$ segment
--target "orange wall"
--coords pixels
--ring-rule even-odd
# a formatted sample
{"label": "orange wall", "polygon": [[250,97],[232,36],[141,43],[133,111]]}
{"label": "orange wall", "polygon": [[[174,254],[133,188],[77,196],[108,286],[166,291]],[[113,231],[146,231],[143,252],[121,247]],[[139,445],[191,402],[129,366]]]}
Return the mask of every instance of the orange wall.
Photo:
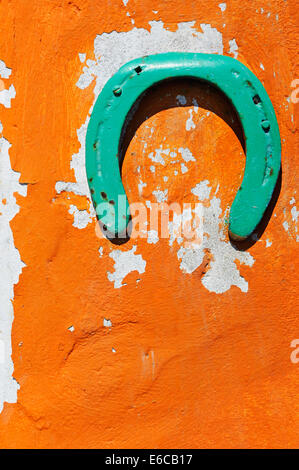
{"label": "orange wall", "polygon": [[[15,246],[25,266],[14,288],[12,336],[13,376],[19,385],[16,403],[5,403],[0,418],[0,447],[109,448],[142,447],[293,447],[298,445],[298,364],[290,359],[292,341],[299,336],[296,265],[297,209],[296,179],[298,106],[293,102],[291,82],[296,79],[298,0],[250,1],[227,0],[220,8],[219,1],[189,0],[129,0],[126,5],[120,0],[3,0],[0,4],[2,30],[0,59],[12,70],[11,76],[3,81],[6,88],[13,84],[17,93],[9,109],[1,107],[3,134],[11,146],[9,153],[12,169],[20,174],[20,183],[27,183],[27,196],[14,194],[21,211],[10,221]],[[282,139],[282,186],[271,216],[250,244],[233,249],[227,236],[226,218],[243,173],[245,159],[233,113],[221,97],[199,85],[177,84],[162,88],[143,103],[138,130],[130,142],[123,168],[123,181],[131,201],[156,201],[153,191],[168,189],[168,202],[199,202],[192,189],[202,182],[211,190],[203,202],[206,212],[210,242],[200,263],[185,241],[148,243],[147,239],[132,240],[120,247],[98,237],[89,199],[76,162],[84,153],[77,132],[85,122],[95,98],[94,89],[109,72],[109,50],[117,62],[127,57],[134,41],[136,52],[177,46],[179,50],[201,47],[235,57],[249,67],[264,84],[276,111]],[[94,41],[97,34],[101,53],[96,71],[88,60],[95,60]],[[85,79],[92,70],[91,83],[84,88],[77,85],[85,69]],[[186,163],[178,149],[188,149],[194,158]],[[157,156],[156,149],[164,150],[164,165],[150,158]],[[125,277],[127,263],[122,255],[137,247],[128,255],[131,268]],[[178,94],[186,98],[185,106],[178,107]],[[171,162],[170,152],[176,152],[176,163]],[[200,107],[194,109],[194,96]],[[116,276],[123,285],[117,288]]]}

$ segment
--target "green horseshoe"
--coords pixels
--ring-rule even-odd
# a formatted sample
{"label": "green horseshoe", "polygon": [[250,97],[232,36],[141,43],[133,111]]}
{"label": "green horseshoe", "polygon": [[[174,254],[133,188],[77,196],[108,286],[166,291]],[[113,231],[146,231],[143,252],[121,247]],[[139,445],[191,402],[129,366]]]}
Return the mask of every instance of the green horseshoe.
{"label": "green horseshoe", "polygon": [[[140,58],[126,63],[105,85],[96,102],[89,122],[86,139],[86,170],[93,203],[99,220],[106,231],[116,238],[125,233],[130,219],[129,205],[121,179],[119,163],[120,140],[126,119],[132,107],[138,98],[152,86],[167,79],[186,78],[199,79],[215,86],[225,94],[236,109],[243,127],[246,146],[246,164],[243,180],[230,209],[229,231],[232,238],[238,240],[246,239],[254,230],[261,220],[271,198],[279,174],[281,162],[281,148],[279,130],[273,106],[263,86],[256,76],[245,66],[235,59],[221,55],[192,53],[165,53]],[[118,204],[118,196],[124,196],[124,205]]]}

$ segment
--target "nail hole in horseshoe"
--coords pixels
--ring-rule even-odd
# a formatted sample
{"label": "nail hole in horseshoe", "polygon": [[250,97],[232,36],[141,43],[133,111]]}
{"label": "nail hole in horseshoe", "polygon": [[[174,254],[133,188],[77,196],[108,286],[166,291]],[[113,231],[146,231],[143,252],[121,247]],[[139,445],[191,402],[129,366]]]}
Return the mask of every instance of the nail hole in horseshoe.
{"label": "nail hole in horseshoe", "polygon": [[268,120],[263,120],[261,126],[262,124],[262,127],[265,133],[269,133],[270,129],[270,124]]}
{"label": "nail hole in horseshoe", "polygon": [[253,99],[254,104],[258,104],[261,103],[261,99],[260,99],[259,95],[256,94],[252,99]]}
{"label": "nail hole in horseshoe", "polygon": [[122,92],[122,89],[119,87],[117,87],[113,89],[113,94],[117,97],[121,96]]}

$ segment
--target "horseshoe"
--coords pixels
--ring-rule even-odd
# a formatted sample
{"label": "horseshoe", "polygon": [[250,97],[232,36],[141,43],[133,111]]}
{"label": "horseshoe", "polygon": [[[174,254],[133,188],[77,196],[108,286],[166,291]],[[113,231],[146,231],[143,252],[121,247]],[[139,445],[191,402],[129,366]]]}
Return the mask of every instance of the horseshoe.
{"label": "horseshoe", "polygon": [[[235,59],[222,55],[194,53],[166,53],[143,57],[126,63],[106,84],[98,97],[91,115],[86,136],[86,173],[93,203],[99,221],[105,220],[104,229],[116,238],[125,233],[130,220],[129,205],[121,179],[119,163],[120,149],[120,142],[126,119],[132,107],[139,97],[154,85],[165,80],[177,78],[190,78],[208,82],[222,91],[228,98],[236,110],[243,128],[246,146],[246,162],[243,180],[230,209],[229,230],[231,238],[237,240],[246,239],[255,229],[261,220],[270,200],[278,178],[281,162],[281,147],[279,129],[274,110],[268,94],[259,80],[248,68]],[[124,196],[125,203],[121,205],[117,204],[118,196]],[[104,220],[102,208],[104,202],[106,207]]]}

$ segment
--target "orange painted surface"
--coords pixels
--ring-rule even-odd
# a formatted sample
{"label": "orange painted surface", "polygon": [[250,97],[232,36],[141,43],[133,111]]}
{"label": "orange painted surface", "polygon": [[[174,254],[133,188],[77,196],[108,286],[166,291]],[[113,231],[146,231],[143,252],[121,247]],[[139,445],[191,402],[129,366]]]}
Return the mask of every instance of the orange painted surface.
{"label": "orange painted surface", "polygon": [[[223,13],[216,2],[181,0],[130,0],[126,8],[121,1],[65,0],[3,0],[0,4],[1,30],[1,57],[12,70],[11,80],[17,92],[11,109],[5,109],[1,115],[6,137],[11,144],[10,155],[13,170],[21,173],[20,182],[29,184],[27,197],[16,197],[21,209],[11,223],[15,243],[25,267],[14,290],[14,317],[12,336],[13,375],[20,385],[17,404],[5,404],[0,417],[0,448],[49,448],[98,447],[111,448],[298,447],[298,365],[290,361],[290,342],[299,336],[296,232],[289,202],[296,192],[298,105],[285,100],[292,93],[291,82],[296,78],[298,9],[299,1],[228,1]],[[175,247],[163,240],[151,245],[144,238],[118,247],[96,236],[96,220],[81,230],[73,226],[74,217],[67,211],[72,203],[82,210],[89,207],[87,197],[54,190],[57,181],[75,181],[69,160],[79,149],[77,130],[85,120],[94,99],[94,80],[84,91],[75,86],[84,68],[77,53],[87,52],[87,59],[94,59],[93,42],[97,34],[130,31],[133,27],[149,29],[149,21],[162,20],[166,30],[175,31],[179,22],[194,21],[197,30],[201,32],[201,24],[209,24],[223,35],[224,54],[230,55],[229,41],[236,37],[239,60],[247,65],[263,82],[276,111],[282,139],[282,186],[273,213],[258,241],[246,249],[255,260],[252,267],[236,262],[238,269],[249,285],[247,293],[234,286],[220,294],[207,290],[201,282],[213,258],[207,250],[203,263],[190,275],[181,271]],[[129,144],[123,168],[123,179],[130,201],[148,200],[158,185],[164,188],[163,177],[168,176],[168,202],[197,202],[190,191],[200,180],[209,180],[214,195],[218,184],[222,211],[230,206],[241,181],[245,160],[237,129],[233,130],[232,111],[214,92],[208,93],[199,85],[175,84],[169,90],[164,87],[145,102],[141,123]],[[117,290],[107,276],[114,266],[111,250],[130,250],[134,245],[147,263],[145,273],[132,272],[122,281],[127,284]],[[172,151],[185,146],[198,158],[187,173],[174,176],[174,166],[166,156],[166,164],[151,172],[152,161],[144,156],[143,141],[148,143],[147,152],[153,152],[162,144]],[[192,113],[196,129],[189,133],[185,126],[193,96],[199,101],[199,113]],[[186,106],[173,108],[178,93],[187,96]],[[138,193],[139,164],[145,186],[141,197]],[[112,328],[103,327],[103,318],[112,320]],[[288,221],[289,229],[282,227]]]}

